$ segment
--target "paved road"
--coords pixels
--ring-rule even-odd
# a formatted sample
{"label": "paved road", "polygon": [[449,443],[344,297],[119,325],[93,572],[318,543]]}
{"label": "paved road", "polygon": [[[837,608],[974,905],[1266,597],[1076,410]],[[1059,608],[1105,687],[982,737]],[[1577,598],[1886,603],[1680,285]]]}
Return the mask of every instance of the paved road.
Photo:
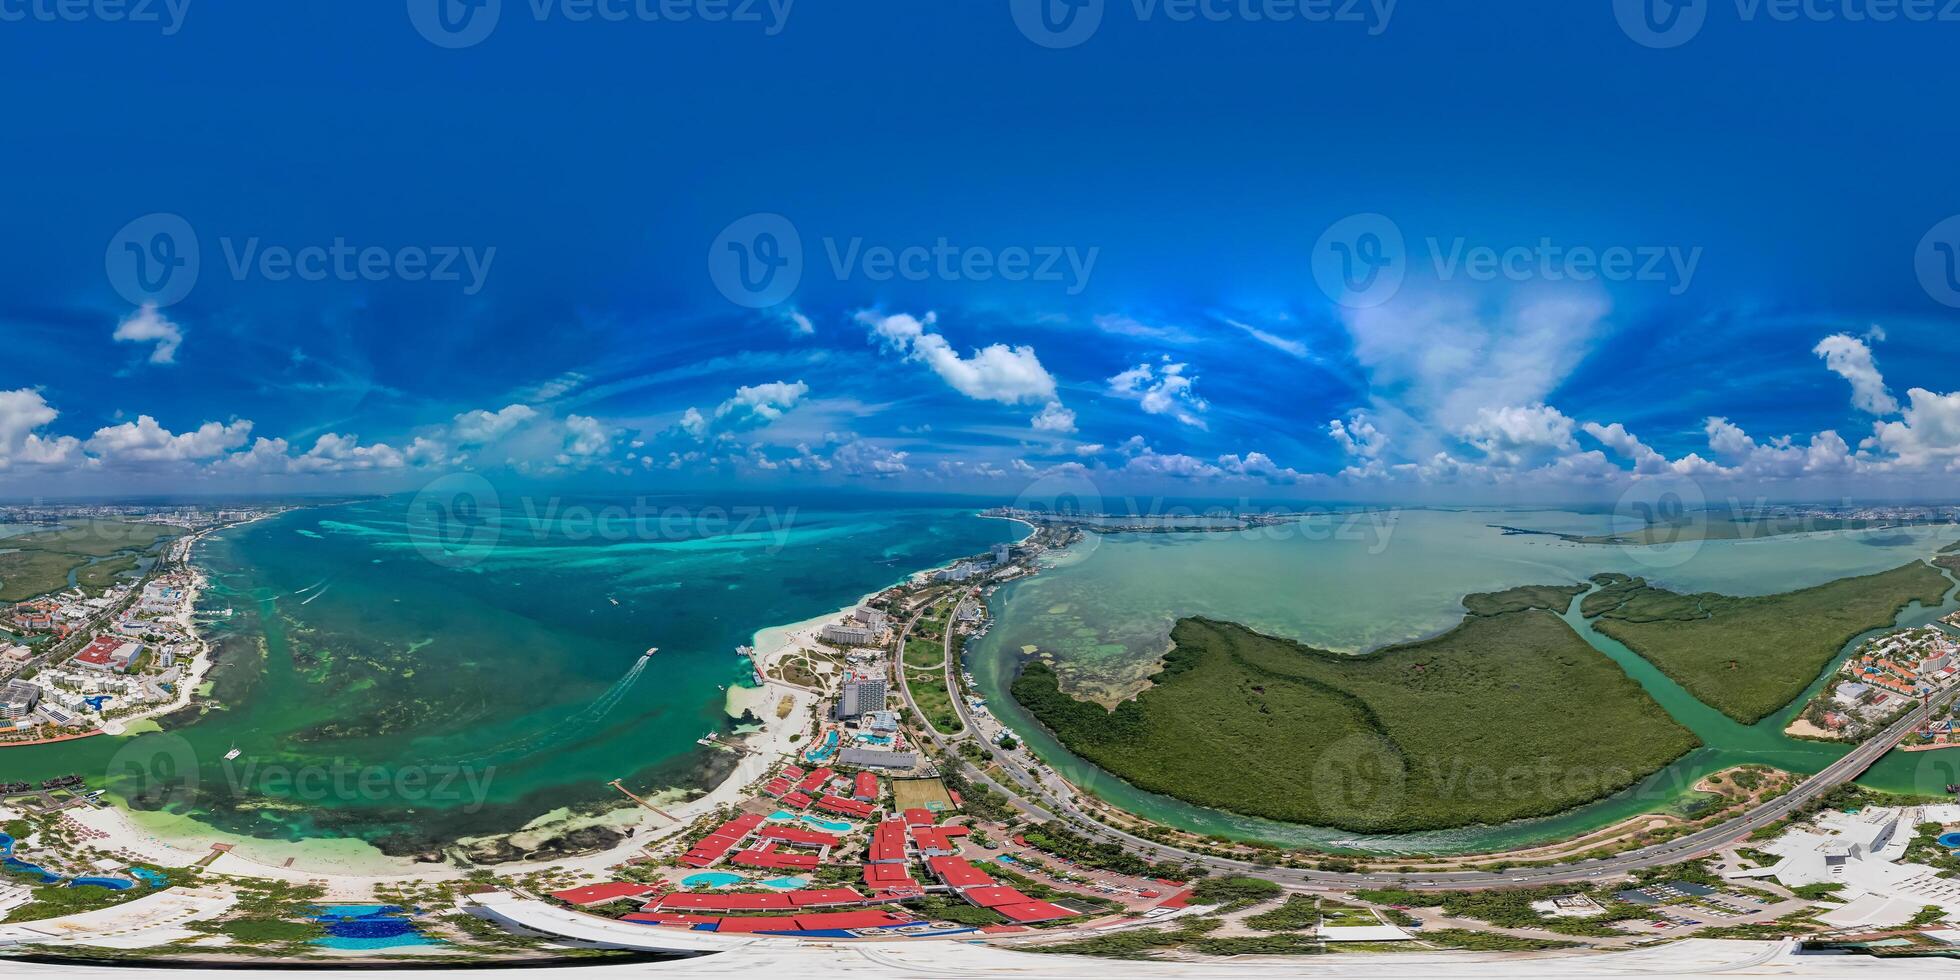
{"label": "paved road", "polygon": [[[1009,789],[962,759],[950,739],[925,726],[933,743],[972,778],[1005,794],[1024,812],[1038,820],[1061,819],[1083,834],[1124,845],[1154,859],[1196,863],[1216,873],[1251,873],[1295,885],[1363,887],[1402,886],[1441,889],[1468,889],[1587,881],[1700,857],[1790,815],[1801,806],[1856,778],[1924,719],[1929,710],[1937,712],[1960,694],[1958,689],[1938,695],[1929,706],[1917,709],[1800,784],[1791,791],[1744,814],[1683,837],[1609,857],[1499,872],[1465,872],[1349,874],[1271,867],[1187,851],[1138,837],[1093,820],[1077,805],[1077,794],[1066,782],[1045,772],[1032,772],[1014,753],[996,753],[996,759],[1017,787]],[[952,698],[969,735],[979,730],[965,699]],[[958,663],[952,652],[953,630],[949,622],[946,639],[948,684],[952,686]],[[917,712],[907,686],[900,684],[907,703]]]}

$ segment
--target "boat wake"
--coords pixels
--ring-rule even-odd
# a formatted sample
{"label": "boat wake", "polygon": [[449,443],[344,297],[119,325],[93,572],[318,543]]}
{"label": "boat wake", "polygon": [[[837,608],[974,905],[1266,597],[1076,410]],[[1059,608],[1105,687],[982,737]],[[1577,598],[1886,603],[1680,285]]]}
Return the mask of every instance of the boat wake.
{"label": "boat wake", "polygon": [[305,605],[310,603],[330,591],[331,585],[329,584],[305,599],[301,601],[300,605]]}
{"label": "boat wake", "polygon": [[290,593],[291,596],[296,596],[304,594],[320,587],[328,582],[328,577],[323,577],[322,579],[308,586]]}
{"label": "boat wake", "polygon": [[637,659],[624,675],[587,705],[546,730],[499,745],[481,756],[455,761],[464,765],[487,766],[532,754],[576,736],[603,719],[621,702],[650,663],[650,651]]}

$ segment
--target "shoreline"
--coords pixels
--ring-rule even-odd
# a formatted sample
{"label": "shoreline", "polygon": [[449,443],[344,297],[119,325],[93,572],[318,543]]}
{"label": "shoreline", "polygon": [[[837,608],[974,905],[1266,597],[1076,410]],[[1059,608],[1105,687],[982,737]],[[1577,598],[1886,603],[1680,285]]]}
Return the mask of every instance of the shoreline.
{"label": "shoreline", "polygon": [[[556,869],[595,876],[678,834],[701,817],[721,807],[740,803],[749,787],[767,773],[781,756],[795,755],[800,746],[793,738],[803,736],[814,723],[819,693],[767,677],[769,668],[777,661],[811,647],[823,626],[848,618],[853,610],[888,590],[960,561],[963,557],[911,571],[841,607],[797,622],[760,627],[751,636],[751,663],[762,680],[729,684],[721,708],[732,719],[741,718],[745,708],[759,720],[760,728],[724,739],[742,758],[716,785],[702,787],[669,787],[641,796],[676,819],[652,812],[622,794],[618,805],[595,813],[574,814],[562,809],[550,811],[513,831],[451,841],[443,853],[478,842],[545,838],[583,827],[605,826],[627,835],[611,846],[588,854],[486,864],[437,863],[387,854],[360,838],[320,837],[289,841],[253,837],[222,831],[189,817],[131,812],[118,803],[98,810],[73,812],[85,825],[109,835],[103,844],[155,863],[182,865],[205,859],[216,844],[231,848],[209,864],[211,871],[302,883],[323,880],[337,897],[368,897],[374,888],[405,879],[455,882],[486,871],[499,875],[520,875]],[[776,709],[786,697],[791,705],[781,718]]]}

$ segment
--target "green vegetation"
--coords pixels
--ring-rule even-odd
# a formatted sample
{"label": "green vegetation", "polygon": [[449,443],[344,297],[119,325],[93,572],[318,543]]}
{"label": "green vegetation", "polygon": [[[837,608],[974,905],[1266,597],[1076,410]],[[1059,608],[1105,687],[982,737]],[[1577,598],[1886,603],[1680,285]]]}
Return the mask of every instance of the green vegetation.
{"label": "green vegetation", "polygon": [[1788,888],[1788,890],[1798,898],[1814,901],[1832,898],[1845,886],[1838,882],[1820,882]]}
{"label": "green vegetation", "polygon": [[[1174,647],[1144,693],[1110,711],[1062,693],[1056,673],[1045,662],[1029,662],[1012,687],[1013,695],[1075,752],[1142,788],[1233,812],[1367,832],[1406,832],[1550,814],[1616,792],[1699,744],[1616,665],[1549,612],[1534,610],[1472,616],[1443,636],[1358,657],[1331,653],[1213,620],[1185,618],[1172,629]],[[1506,608],[1520,600],[1514,593],[1466,597],[1467,608]]]}
{"label": "green vegetation", "polygon": [[1238,911],[1278,897],[1283,891],[1277,883],[1259,878],[1239,876],[1209,878],[1199,881],[1193,890],[1192,903],[1204,905],[1219,905],[1221,914]]}
{"label": "green vegetation", "polygon": [[[1376,904],[1418,907],[1439,907],[1449,916],[1475,919],[1500,928],[1533,928],[1578,936],[1614,936],[1622,933],[1610,924],[1618,920],[1642,917],[1647,914],[1641,907],[1617,901],[1612,895],[1613,888],[1564,885],[1427,893],[1398,889],[1358,890],[1353,893],[1356,898]],[[1589,896],[1606,910],[1603,915],[1591,918],[1570,918],[1546,915],[1533,908],[1532,903],[1572,894]]]}
{"label": "green vegetation", "polygon": [[1566,586],[1524,586],[1498,592],[1472,594],[1464,597],[1463,605],[1470,614],[1482,616],[1494,616],[1504,613],[1540,609],[1563,613],[1573,597],[1588,590],[1584,585]]}
{"label": "green vegetation", "polygon": [[1319,922],[1320,914],[1319,901],[1313,897],[1302,895],[1289,896],[1284,904],[1277,908],[1254,916],[1247,917],[1244,922],[1247,927],[1262,931],[1273,932],[1290,931],[1311,928]]}
{"label": "green vegetation", "polygon": [[945,682],[944,671],[935,668],[929,671],[906,670],[906,683],[919,710],[933,729],[943,734],[955,734],[961,732],[964,728]]}
{"label": "green vegetation", "polygon": [[[155,551],[163,543],[185,533],[183,529],[152,524],[102,520],[78,522],[71,526],[5,538],[6,553],[0,553],[0,602],[19,601],[66,589],[71,571],[107,582],[118,572],[134,568],[136,555]],[[107,568],[81,570],[93,559],[112,559],[98,564]]]}
{"label": "green vegetation", "polygon": [[937,669],[944,663],[943,639],[930,639],[916,635],[908,635],[904,646],[903,659],[906,666],[924,669]]}
{"label": "green vegetation", "polygon": [[1641,578],[1614,582],[1610,608],[1597,592],[1585,604],[1597,616],[1594,627],[1643,656],[1701,700],[1744,724],[1753,724],[1797,698],[1849,641],[1867,630],[1893,625],[1898,613],[1912,602],[1937,606],[1952,583],[1932,566],[1916,562],[1884,573],[1839,580],[1812,588],[1763,597],[1734,597],[1711,593],[1684,595],[1649,586]]}
{"label": "green vegetation", "polygon": [[1025,946],[1017,948],[1033,952],[1083,955],[1122,959],[1145,959],[1150,953],[1200,941],[1223,923],[1217,918],[1182,919],[1178,929],[1141,929],[1110,933],[1079,941],[1043,946]]}
{"label": "green vegetation", "polygon": [[1282,934],[1266,936],[1213,937],[1201,938],[1188,944],[1189,949],[1200,954],[1214,956],[1253,955],[1292,955],[1315,954],[1327,952],[1326,946],[1315,937],[1295,934]]}
{"label": "green vegetation", "polygon": [[1455,949],[1479,951],[1527,951],[1571,948],[1579,944],[1573,942],[1520,937],[1462,929],[1435,929],[1422,931],[1419,936],[1426,942]]}
{"label": "green vegetation", "polygon": [[[1185,880],[1203,873],[1199,868],[1176,864],[1153,864],[1119,844],[1093,840],[1069,830],[1059,823],[1050,822],[1029,828],[1022,833],[1022,839],[1030,846],[1078,865],[1133,876],[1177,880]],[[1278,885],[1251,878],[1216,879],[1209,883],[1215,885],[1217,881],[1259,882],[1259,886],[1271,886],[1273,896],[1278,893]]]}
{"label": "green vegetation", "polygon": [[982,927],[1005,924],[1007,920],[999,914],[987,909],[977,907],[965,901],[941,896],[928,896],[908,903],[915,912],[931,921],[942,921],[975,927]]}

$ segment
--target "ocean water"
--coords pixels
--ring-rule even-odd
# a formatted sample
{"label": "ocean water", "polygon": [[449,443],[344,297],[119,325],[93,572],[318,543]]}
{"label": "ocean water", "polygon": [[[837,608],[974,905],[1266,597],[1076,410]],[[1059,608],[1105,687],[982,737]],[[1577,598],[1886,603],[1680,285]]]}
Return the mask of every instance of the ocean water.
{"label": "ocean water", "polygon": [[[1412,510],[1325,518],[1242,533],[1090,535],[1039,575],[1005,585],[994,596],[995,623],[987,635],[969,644],[964,658],[990,708],[1019,732],[1041,757],[1091,793],[1166,823],[1231,837],[1372,851],[1460,852],[1530,845],[1572,836],[1638,814],[1693,806],[1692,784],[1710,771],[1754,761],[1809,773],[1842,754],[1843,747],[1787,739],[1781,733],[1802,700],[1755,726],[1742,726],[1703,704],[1623,646],[1592,632],[1575,613],[1566,617],[1589,642],[1622,665],[1659,703],[1707,744],[1622,794],[1554,817],[1409,835],[1371,836],[1237,816],[1138,790],[1066,751],[1014,702],[1007,689],[1022,662],[1036,650],[1053,656],[1066,685],[1084,695],[1117,698],[1134,693],[1169,645],[1169,629],[1180,616],[1207,615],[1336,651],[1356,652],[1433,635],[1460,622],[1462,595],[1522,585],[1576,583],[1597,572],[1623,571],[1675,589],[1745,595],[1774,593],[1892,568],[1931,554],[1960,535],[1954,526],[1825,533],[1640,548],[1567,543],[1549,535],[1508,534],[1491,525],[1593,535],[1613,528],[1611,515],[1561,512]],[[1949,760],[1885,758],[1867,781],[1882,788],[1923,787],[1960,759],[1956,750]],[[1941,609],[1908,609],[1901,624],[1923,623],[1957,607],[1951,598]]]}
{"label": "ocean water", "polygon": [[749,677],[749,664],[733,652],[760,628],[818,616],[923,569],[1021,535],[1020,526],[974,516],[972,507],[861,496],[797,500],[660,498],[645,522],[630,519],[631,499],[518,499],[471,515],[463,531],[426,525],[406,497],[300,510],[208,538],[195,557],[214,583],[199,603],[219,649],[209,700],[164,722],[161,733],[6,750],[7,778],[34,779],[78,771],[133,809],[182,815],[229,833],[289,841],[325,837],[359,838],[392,853],[418,853],[461,837],[508,832],[561,807],[619,801],[616,778],[639,794],[709,785],[733,758],[695,743],[704,733],[733,731],[723,688]]}

